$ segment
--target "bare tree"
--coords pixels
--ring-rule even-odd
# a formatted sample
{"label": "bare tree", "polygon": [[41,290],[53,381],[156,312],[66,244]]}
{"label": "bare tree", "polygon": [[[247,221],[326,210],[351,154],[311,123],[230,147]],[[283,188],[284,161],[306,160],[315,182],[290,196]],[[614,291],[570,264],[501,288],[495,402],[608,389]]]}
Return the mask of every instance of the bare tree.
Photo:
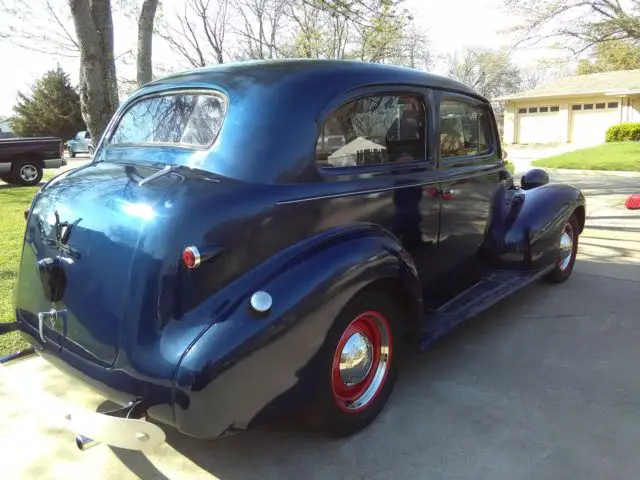
{"label": "bare tree", "polygon": [[159,0],[144,0],[140,13],[138,23],[138,53],[136,62],[137,66],[137,81],[139,87],[151,81],[153,76],[152,67],[152,43],[154,20],[158,6]]}
{"label": "bare tree", "polygon": [[520,89],[520,71],[510,60],[507,51],[468,47],[463,49],[461,53],[449,56],[448,76],[468,85],[487,98],[492,99],[501,95],[512,93]]}
{"label": "bare tree", "polygon": [[71,19],[67,5],[51,0],[33,0],[29,2],[8,2],[4,0],[0,0],[0,15],[6,20],[12,19],[7,22],[7,30],[1,33],[8,41],[19,48],[49,55],[55,55],[59,57],[74,58],[80,56],[80,49],[74,31],[70,24]]}
{"label": "bare tree", "polygon": [[116,70],[114,58],[113,27],[111,4],[110,0],[68,0],[75,27],[76,35],[81,54],[80,71],[80,86],[79,91],[83,117],[91,134],[93,139],[99,139],[118,106],[118,96]]}
{"label": "bare tree", "polygon": [[399,33],[399,39],[397,47],[397,52],[392,60],[394,64],[398,64],[412,68],[427,70],[432,67],[433,61],[433,57],[430,43],[426,33],[422,31],[413,24],[409,24],[406,28],[402,29]]}
{"label": "bare tree", "polygon": [[577,55],[597,44],[614,40],[632,40],[640,43],[640,0],[503,0],[508,11],[520,15],[524,20],[513,29],[520,34],[518,45],[532,45],[545,40],[555,40],[555,45],[568,49]]}
{"label": "bare tree", "polygon": [[241,59],[274,59],[283,56],[279,40],[283,32],[284,14],[288,6],[288,0],[234,0],[234,9],[239,17],[240,24],[234,28],[240,50],[236,58]]}
{"label": "bare tree", "polygon": [[165,40],[172,50],[180,55],[193,67],[201,67],[214,63],[224,63],[227,56],[225,41],[230,12],[230,0],[186,0],[182,13],[176,13],[172,18],[178,24],[174,27],[173,22],[163,21],[158,26],[158,35]]}

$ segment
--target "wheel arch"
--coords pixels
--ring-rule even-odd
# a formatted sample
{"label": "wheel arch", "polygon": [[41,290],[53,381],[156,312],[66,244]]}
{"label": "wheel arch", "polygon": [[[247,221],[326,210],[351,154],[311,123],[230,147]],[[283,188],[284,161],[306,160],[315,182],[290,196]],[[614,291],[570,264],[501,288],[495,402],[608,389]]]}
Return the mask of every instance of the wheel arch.
{"label": "wheel arch", "polygon": [[33,155],[29,154],[20,154],[16,156],[12,161],[12,165],[15,164],[15,165],[26,162],[35,164],[41,168],[44,168],[44,163],[43,159]]}
{"label": "wheel arch", "polygon": [[579,234],[583,233],[586,221],[586,211],[584,206],[583,205],[579,205],[579,206],[575,208],[574,213],[576,215],[579,225],[579,229],[578,234]]}
{"label": "wheel arch", "polygon": [[422,312],[422,302],[419,293],[399,277],[385,276],[372,281],[359,290],[354,296],[368,290],[373,290],[387,293],[401,313],[400,321],[405,333],[414,333],[419,332],[421,328]]}

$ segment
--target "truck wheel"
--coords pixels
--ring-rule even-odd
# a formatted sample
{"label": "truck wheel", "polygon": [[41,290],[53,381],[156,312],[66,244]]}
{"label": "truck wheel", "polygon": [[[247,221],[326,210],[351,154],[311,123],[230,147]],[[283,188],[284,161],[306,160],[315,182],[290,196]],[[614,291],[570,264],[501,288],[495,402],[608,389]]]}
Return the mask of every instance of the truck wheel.
{"label": "truck wheel", "polygon": [[93,146],[89,146],[88,149],[88,154],[91,158],[92,157],[94,153],[94,149]]}
{"label": "truck wheel", "polygon": [[42,168],[38,163],[30,161],[18,161],[20,162],[15,162],[12,168],[12,176],[16,179],[16,183],[26,186],[31,186],[36,185],[41,181],[43,174]]}
{"label": "truck wheel", "polygon": [[372,422],[382,410],[390,395],[397,377],[397,363],[400,341],[400,318],[399,311],[386,293],[382,291],[367,290],[359,294],[351,300],[338,317],[328,335],[322,358],[321,369],[322,377],[314,410],[314,420],[325,430],[332,434],[342,436],[354,433],[364,428]]}
{"label": "truck wheel", "polygon": [[69,154],[70,158],[76,158],[76,153],[73,149],[69,149]]}
{"label": "truck wheel", "polygon": [[575,214],[573,214],[566,223],[560,238],[560,252],[554,268],[550,273],[546,275],[544,279],[553,283],[561,283],[567,280],[570,276],[572,272],[576,258],[578,246],[578,238],[579,224]]}

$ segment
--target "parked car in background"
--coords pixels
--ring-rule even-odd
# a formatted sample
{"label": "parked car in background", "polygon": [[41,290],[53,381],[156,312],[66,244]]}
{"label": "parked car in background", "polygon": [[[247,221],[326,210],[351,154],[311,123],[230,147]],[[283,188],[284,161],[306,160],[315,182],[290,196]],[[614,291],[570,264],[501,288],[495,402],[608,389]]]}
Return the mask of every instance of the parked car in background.
{"label": "parked car in background", "polygon": [[69,140],[66,145],[69,152],[70,158],[75,158],[77,154],[81,154],[85,153],[91,155],[93,154],[94,148],[90,133],[89,131],[79,131],[73,139]]}
{"label": "parked car in background", "polygon": [[362,62],[308,60],[236,63],[182,73],[148,83],[122,104],[110,122],[91,162],[58,176],[42,188],[29,209],[15,298],[16,322],[0,325],[0,333],[18,329],[41,356],[122,405],[107,413],[71,414],[79,448],[99,442],[139,450],[164,442],[163,423],[195,438],[216,438],[306,409],[319,426],[342,436],[366,427],[382,411],[394,387],[402,348],[427,347],[460,324],[501,299],[539,279],[560,283],[570,278],[585,220],[585,198],[579,190],[566,184],[551,184],[544,170],[528,170],[518,187],[506,168],[491,103],[465,84],[417,70]]}
{"label": "parked car in background", "polygon": [[43,169],[58,168],[66,164],[64,157],[64,146],[62,140],[57,137],[28,137],[22,138],[0,139],[0,180],[9,183],[29,186],[38,184],[43,177]]}

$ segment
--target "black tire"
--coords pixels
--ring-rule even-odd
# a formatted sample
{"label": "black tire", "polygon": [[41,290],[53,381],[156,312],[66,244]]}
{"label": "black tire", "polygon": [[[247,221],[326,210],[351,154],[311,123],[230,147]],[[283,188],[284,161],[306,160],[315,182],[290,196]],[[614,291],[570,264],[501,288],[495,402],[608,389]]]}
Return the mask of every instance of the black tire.
{"label": "black tire", "polygon": [[12,176],[15,180],[15,183],[25,186],[32,186],[36,185],[41,181],[43,174],[43,170],[41,166],[38,162],[24,160],[15,162],[12,167]]}
{"label": "black tire", "polygon": [[[544,280],[554,283],[561,283],[567,280],[571,276],[574,266],[577,254],[579,235],[579,223],[575,213],[572,215],[564,226],[562,236],[563,236],[567,233],[571,239],[571,251],[565,265],[560,257],[555,265],[554,269],[544,277]],[[562,243],[562,238],[560,240]]]}
{"label": "black tire", "polygon": [[88,149],[88,154],[91,158],[93,156],[94,152],[94,148],[91,146],[89,146]]}
{"label": "black tire", "polygon": [[9,184],[11,184],[15,183],[15,181],[10,173],[6,173],[8,174],[0,174],[0,180]]}
{"label": "black tire", "polygon": [[69,149],[69,154],[70,158],[76,158],[76,152],[71,149]]}
{"label": "black tire", "polygon": [[[336,319],[328,335],[321,355],[320,370],[321,378],[318,385],[318,393],[312,409],[313,421],[319,428],[332,435],[343,436],[352,434],[367,427],[381,412],[393,389],[398,373],[397,367],[401,344],[400,311],[386,292],[372,289],[363,291],[351,300]],[[351,386],[343,381],[342,370],[339,365],[340,354],[350,339],[364,332],[372,349],[372,363],[370,368],[358,372],[356,368],[351,371],[359,374],[368,371],[361,381]],[[345,401],[343,394],[357,397],[353,402]],[[388,339],[388,355],[384,355],[384,338]],[[379,329],[377,340],[374,330]],[[357,365],[363,365],[367,362],[361,362]]]}

